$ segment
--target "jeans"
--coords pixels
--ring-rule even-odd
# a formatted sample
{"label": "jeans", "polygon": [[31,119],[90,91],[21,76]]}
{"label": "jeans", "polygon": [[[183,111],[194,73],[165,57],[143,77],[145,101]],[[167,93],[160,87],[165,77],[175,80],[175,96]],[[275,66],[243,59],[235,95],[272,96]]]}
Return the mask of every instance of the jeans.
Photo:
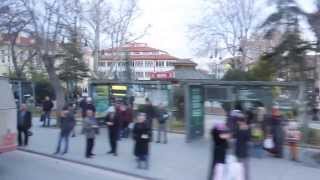
{"label": "jeans", "polygon": [[264,152],[262,143],[253,143],[252,148],[254,157],[261,158],[263,157],[263,154]]}
{"label": "jeans", "polygon": [[61,145],[64,140],[65,143],[65,147],[63,153],[67,153],[68,152],[69,142],[69,134],[60,134],[59,137],[58,143],[56,151],[56,153],[59,153],[60,151]]}
{"label": "jeans", "polygon": [[[24,145],[28,145],[28,130],[24,128],[18,128],[18,145],[20,146]],[[22,133],[24,136],[24,142],[22,139]]]}
{"label": "jeans", "polygon": [[93,138],[87,138],[86,143],[86,157],[88,158],[92,156],[93,155],[92,151],[94,146],[94,143],[95,139]]}
{"label": "jeans", "polygon": [[45,111],[43,115],[44,116],[43,121],[43,127],[47,127],[45,126],[49,127],[50,125],[50,113],[52,112],[48,111]]}
{"label": "jeans", "polygon": [[164,124],[159,124],[158,131],[157,142],[160,142],[162,138],[161,138],[163,135],[163,142],[166,143],[167,143],[167,127],[166,123],[162,123]]}

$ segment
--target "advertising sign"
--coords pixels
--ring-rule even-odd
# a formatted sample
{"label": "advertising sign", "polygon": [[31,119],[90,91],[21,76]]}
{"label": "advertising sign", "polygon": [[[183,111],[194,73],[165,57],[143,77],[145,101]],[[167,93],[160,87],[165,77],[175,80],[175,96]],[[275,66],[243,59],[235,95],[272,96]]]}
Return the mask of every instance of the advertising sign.
{"label": "advertising sign", "polygon": [[96,85],[94,89],[93,96],[96,108],[97,117],[104,116],[104,111],[105,113],[109,105],[109,86],[105,85]]}
{"label": "advertising sign", "polygon": [[204,133],[204,90],[202,86],[198,85],[192,85],[188,87],[189,93],[189,95],[187,104],[188,108],[187,116],[188,122],[188,140],[194,139],[198,137],[202,137]]}

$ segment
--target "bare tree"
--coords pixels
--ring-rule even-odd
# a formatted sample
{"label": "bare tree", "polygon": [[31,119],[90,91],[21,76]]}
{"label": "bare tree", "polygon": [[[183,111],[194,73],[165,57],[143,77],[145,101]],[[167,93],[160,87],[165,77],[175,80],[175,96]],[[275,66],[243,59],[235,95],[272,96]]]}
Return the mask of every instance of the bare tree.
{"label": "bare tree", "polygon": [[112,63],[110,70],[106,72],[107,71],[98,70],[98,63],[101,59],[101,41],[105,42],[103,46],[113,49],[111,57],[115,59],[121,59],[126,60],[125,55],[119,55],[120,48],[126,43],[132,42],[143,37],[146,33],[149,27],[148,25],[142,33],[135,34],[130,31],[132,25],[139,15],[140,10],[137,5],[137,0],[119,0],[116,4],[106,0],[92,0],[94,1],[87,2],[89,9],[85,11],[84,19],[86,23],[87,22],[91,32],[92,32],[88,39],[91,40],[91,46],[93,47],[94,63],[94,69],[95,73],[98,78],[110,78],[115,75],[114,73],[116,70],[116,63]]}
{"label": "bare tree", "polygon": [[31,62],[37,54],[32,45],[30,46],[22,45],[17,42],[19,37],[26,33],[30,32],[30,24],[31,20],[29,16],[27,16],[27,12],[22,3],[17,1],[9,0],[4,0],[0,6],[0,33],[4,41],[8,42],[8,49],[12,63],[14,68],[14,72],[13,76],[19,79],[23,78],[23,72],[27,64]]}
{"label": "bare tree", "polygon": [[205,2],[207,7],[204,11],[199,23],[190,26],[190,30],[192,35],[190,39],[198,44],[198,55],[206,55],[211,54],[213,49],[217,49],[215,48],[216,42],[218,42],[219,49],[224,52],[233,56],[234,57],[240,54],[240,68],[243,69],[246,62],[245,62],[247,54],[247,42],[254,30],[257,16],[258,4],[257,6],[256,0],[206,0]]}
{"label": "bare tree", "polygon": [[58,76],[57,65],[61,62],[63,55],[63,51],[61,45],[68,33],[68,29],[73,25],[74,21],[74,2],[78,0],[45,0],[41,1],[25,0],[18,0],[22,2],[31,20],[32,28],[32,32],[31,34],[35,41],[35,47],[39,56],[44,64],[46,70],[48,74],[49,79],[52,85],[55,92],[58,110],[62,109],[65,103],[65,96],[63,87],[61,81]]}

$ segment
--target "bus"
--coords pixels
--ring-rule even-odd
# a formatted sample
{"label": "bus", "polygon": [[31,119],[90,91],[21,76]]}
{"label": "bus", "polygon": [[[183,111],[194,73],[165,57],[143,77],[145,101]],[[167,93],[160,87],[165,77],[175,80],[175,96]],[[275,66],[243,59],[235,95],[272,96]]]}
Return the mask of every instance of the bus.
{"label": "bus", "polygon": [[17,131],[16,130],[17,124],[16,126],[17,120],[17,110],[15,100],[12,91],[11,86],[7,78],[3,77],[0,76],[0,91],[1,95],[0,106],[0,153],[8,152],[10,151],[14,151],[16,148]]}

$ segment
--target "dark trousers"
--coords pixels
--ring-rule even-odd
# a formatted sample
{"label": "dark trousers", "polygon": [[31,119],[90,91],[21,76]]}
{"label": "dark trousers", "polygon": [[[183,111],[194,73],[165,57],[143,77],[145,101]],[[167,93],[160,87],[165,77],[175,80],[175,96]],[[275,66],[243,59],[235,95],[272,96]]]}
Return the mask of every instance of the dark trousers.
{"label": "dark trousers", "polygon": [[56,153],[59,153],[60,151],[61,145],[64,140],[65,144],[65,145],[63,153],[67,153],[68,152],[69,142],[69,134],[65,133],[67,134],[63,134],[61,133],[59,137],[58,143],[56,151]]}
{"label": "dark trousers", "polygon": [[167,127],[166,123],[162,123],[162,124],[159,123],[158,131],[157,142],[161,142],[162,137],[161,139],[162,135],[163,137],[163,143],[167,143]]}
{"label": "dark trousers", "polygon": [[[138,155],[137,161],[138,165],[137,163],[139,169],[143,169],[141,168],[148,169],[149,167],[149,159],[148,155],[140,155],[139,157]],[[144,163],[144,168],[143,166]]]}
{"label": "dark trousers", "polygon": [[43,115],[43,127],[47,127],[45,126],[49,127],[50,125],[50,118],[51,120],[50,116],[51,112],[49,111],[45,111]]}
{"label": "dark trousers", "polygon": [[112,154],[113,153],[117,153],[117,146],[118,134],[117,132],[113,132],[110,128],[109,131],[109,141],[111,149]]}
{"label": "dark trousers", "polygon": [[93,155],[92,151],[94,146],[94,143],[95,139],[93,138],[87,138],[86,143],[86,157],[89,157]]}
{"label": "dark trousers", "polygon": [[[18,128],[18,145],[20,146],[24,145],[28,145],[28,130],[25,128]],[[21,139],[23,139],[22,136],[24,136],[24,140]]]}

